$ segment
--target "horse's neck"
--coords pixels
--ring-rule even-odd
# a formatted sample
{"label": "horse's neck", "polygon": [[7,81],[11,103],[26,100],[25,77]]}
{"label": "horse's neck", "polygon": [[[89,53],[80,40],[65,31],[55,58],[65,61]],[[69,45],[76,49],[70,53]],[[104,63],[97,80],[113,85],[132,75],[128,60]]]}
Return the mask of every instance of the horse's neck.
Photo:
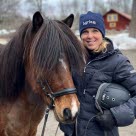
{"label": "horse's neck", "polygon": [[[29,116],[30,120],[31,118],[31,123],[34,124],[34,123],[38,125],[42,119],[44,115],[46,106],[43,100],[40,95],[33,92],[33,90],[27,86],[26,85],[25,90],[23,90],[19,96],[20,98],[18,99],[18,103],[19,101],[22,105],[22,109],[20,106],[20,108],[22,111],[23,113],[25,110],[25,113],[24,115],[21,116]],[[30,113],[28,114],[26,114],[26,113]]]}
{"label": "horse's neck", "polygon": [[0,44],[0,56],[2,54],[3,50],[4,49],[6,45],[4,45]]}
{"label": "horse's neck", "polygon": [[13,106],[12,104],[12,109],[10,111],[11,115],[13,113],[18,114],[15,116],[27,116],[31,121],[32,119],[32,122],[36,120],[35,124],[37,121],[38,123],[36,124],[40,124],[39,123],[43,117],[44,115],[46,106],[43,100],[40,95],[34,93],[31,89],[32,88],[28,88],[28,86],[25,86],[24,91],[23,89],[16,100],[15,99]]}

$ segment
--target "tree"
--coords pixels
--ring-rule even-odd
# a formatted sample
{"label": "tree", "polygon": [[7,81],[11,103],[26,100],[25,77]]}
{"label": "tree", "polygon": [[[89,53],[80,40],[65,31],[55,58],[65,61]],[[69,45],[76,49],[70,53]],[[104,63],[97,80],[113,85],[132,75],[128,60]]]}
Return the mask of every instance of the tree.
{"label": "tree", "polygon": [[136,38],[136,0],[133,0],[132,9],[132,13],[131,14],[132,18],[130,23],[129,36],[135,38]]}
{"label": "tree", "polygon": [[129,14],[131,13],[131,8],[132,0],[127,1],[129,0],[107,0],[106,4],[107,8],[107,10],[110,10],[111,8],[116,10],[122,12]]}
{"label": "tree", "polygon": [[0,17],[2,17],[6,15],[7,17],[10,13],[11,16],[11,14],[15,14],[17,10],[17,7],[19,3],[19,0],[0,0]]}
{"label": "tree", "polygon": [[99,1],[100,0],[94,0],[93,5],[93,11],[99,13],[104,14],[106,12],[106,8],[105,4],[103,0]]}
{"label": "tree", "polygon": [[[0,29],[5,29],[3,28],[8,29],[9,29],[14,25],[16,27],[18,27],[19,23],[18,17],[19,18],[23,19],[20,17],[18,10],[19,12],[18,8],[19,9],[20,0],[0,0]],[[15,23],[16,22],[18,23]]]}
{"label": "tree", "polygon": [[80,5],[79,0],[75,0],[69,1],[60,0],[59,3],[60,7],[59,5],[60,9],[60,14],[62,19],[64,19],[64,18],[72,13],[74,14],[74,23],[72,27],[73,31],[77,29],[78,29],[79,14],[80,8],[81,8]]}
{"label": "tree", "polygon": [[37,11],[37,10],[41,12],[43,12],[43,0],[30,0],[28,1],[26,0],[26,3],[28,3],[32,6],[30,6],[31,10],[33,10]]}

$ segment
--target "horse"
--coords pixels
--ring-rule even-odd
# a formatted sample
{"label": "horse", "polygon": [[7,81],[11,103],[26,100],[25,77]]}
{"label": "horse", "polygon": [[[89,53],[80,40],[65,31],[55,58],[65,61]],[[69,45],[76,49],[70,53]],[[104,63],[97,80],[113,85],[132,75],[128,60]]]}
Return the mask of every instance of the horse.
{"label": "horse", "polygon": [[52,20],[44,16],[38,11],[33,14],[32,19],[23,23],[13,36],[9,42],[5,45],[0,45],[0,136],[35,136],[37,131],[37,127],[44,115],[47,106],[51,106],[57,121],[64,123],[70,123],[75,121],[78,111],[80,105],[76,94],[76,90],[72,76],[72,71],[75,70],[81,73],[84,64],[84,60],[85,52],[80,42],[70,28],[72,26],[74,18],[73,13],[63,20]]}

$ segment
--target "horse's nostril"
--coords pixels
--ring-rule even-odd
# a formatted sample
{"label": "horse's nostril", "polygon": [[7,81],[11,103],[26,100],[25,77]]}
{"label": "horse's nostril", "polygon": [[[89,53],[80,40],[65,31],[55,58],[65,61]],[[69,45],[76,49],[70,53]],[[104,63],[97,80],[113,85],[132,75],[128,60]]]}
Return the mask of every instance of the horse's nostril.
{"label": "horse's nostril", "polygon": [[63,112],[63,113],[65,120],[71,120],[72,118],[71,110],[69,108],[65,108]]}

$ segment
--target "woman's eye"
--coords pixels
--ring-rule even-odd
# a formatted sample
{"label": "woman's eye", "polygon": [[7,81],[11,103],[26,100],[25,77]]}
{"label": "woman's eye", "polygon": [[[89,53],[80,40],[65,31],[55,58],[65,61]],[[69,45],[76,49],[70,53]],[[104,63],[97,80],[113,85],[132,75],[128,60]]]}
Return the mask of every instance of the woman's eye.
{"label": "woman's eye", "polygon": [[98,30],[96,29],[94,29],[93,32],[98,32]]}
{"label": "woman's eye", "polygon": [[88,31],[84,31],[81,33],[85,33],[83,34],[88,33]]}

